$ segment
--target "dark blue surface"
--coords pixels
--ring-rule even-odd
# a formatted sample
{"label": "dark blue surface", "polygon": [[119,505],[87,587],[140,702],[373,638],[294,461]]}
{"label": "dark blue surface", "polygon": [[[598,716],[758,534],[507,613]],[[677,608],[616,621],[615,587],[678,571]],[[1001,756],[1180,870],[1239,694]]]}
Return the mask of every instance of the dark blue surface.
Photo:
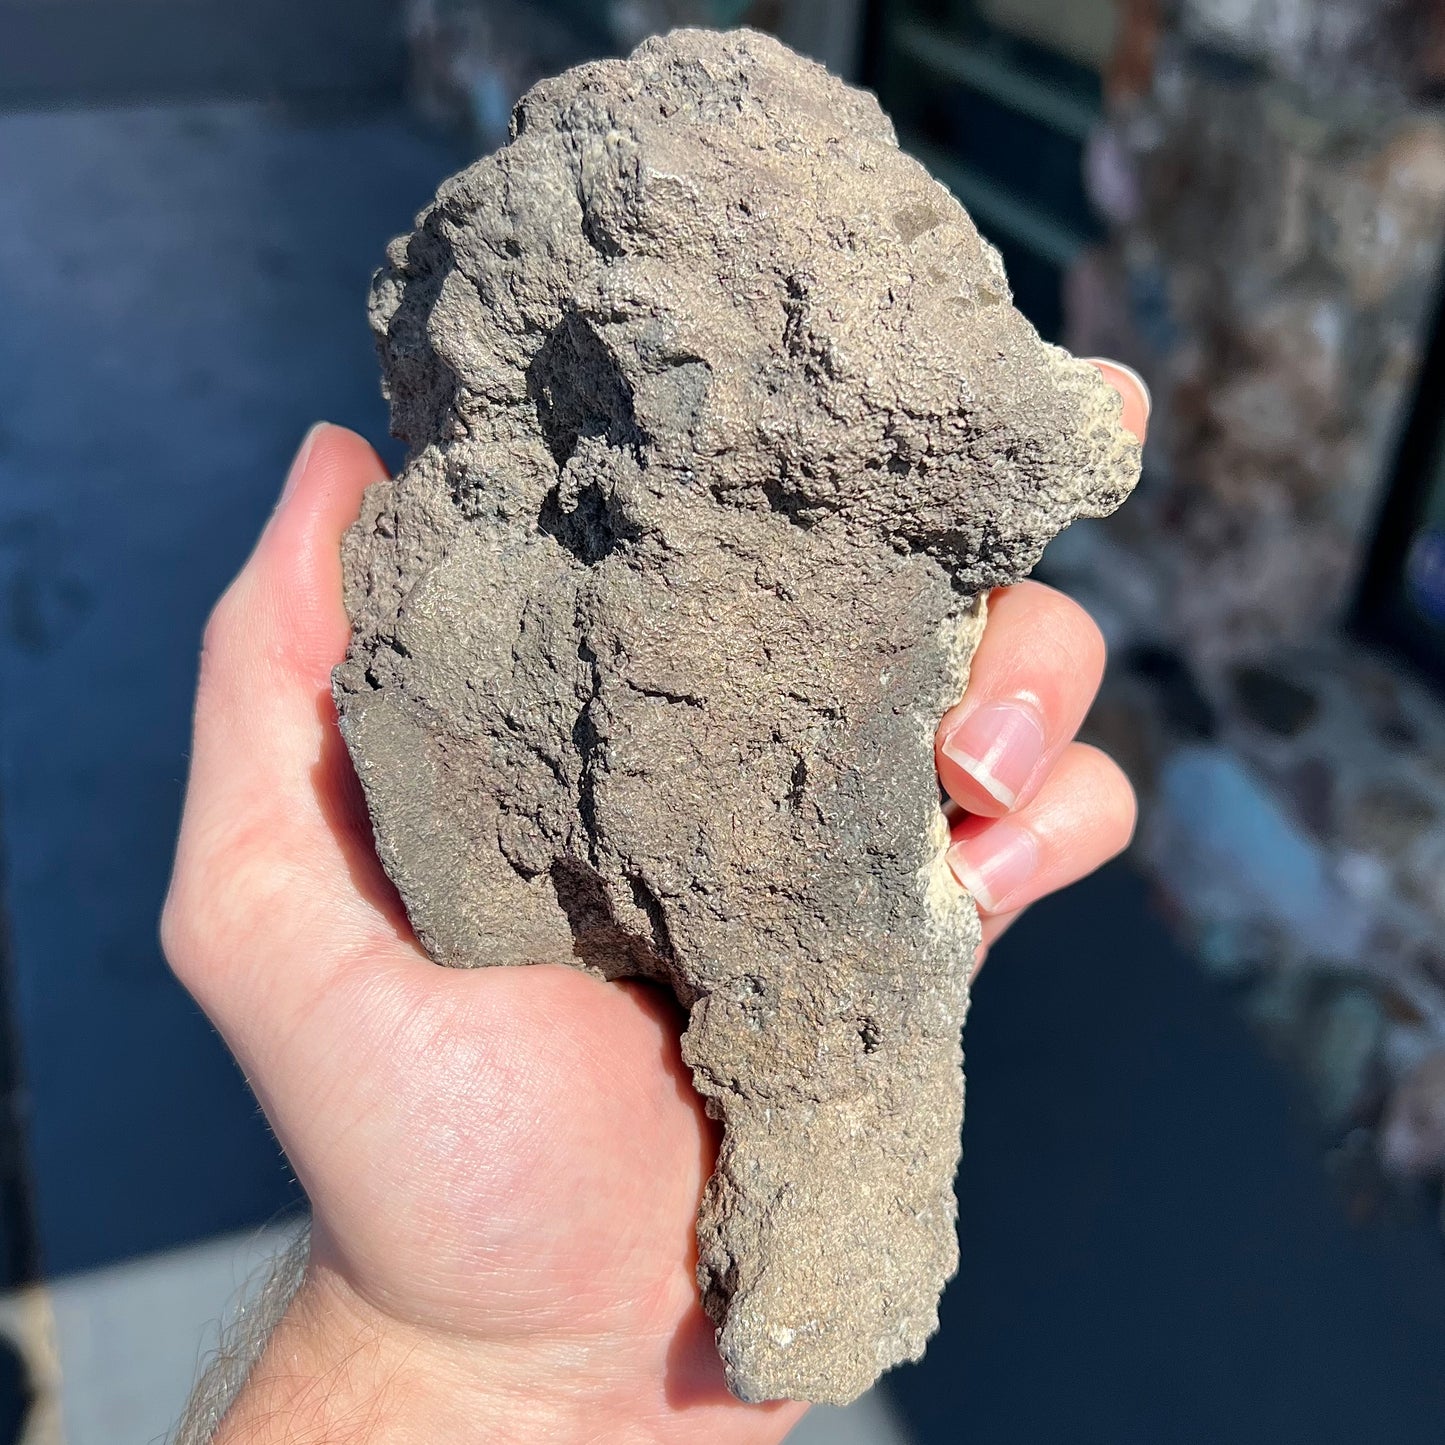
{"label": "dark blue surface", "polygon": [[45,108],[87,102],[263,96],[295,92],[399,95],[405,62],[400,0],[120,0],[0,0],[0,107]]}
{"label": "dark blue surface", "polygon": [[385,245],[461,158],[399,117],[301,124],[257,106],[0,117],[0,727],[0,815],[42,1254],[50,1271],[69,1270],[263,1220],[291,1198],[291,1185],[242,1079],[163,966],[155,935],[185,774],[189,710],[202,620],[270,509],[295,442],[321,416],[383,438],[386,422],[364,310],[367,284]]}
{"label": "dark blue surface", "polygon": [[968,1116],[960,1184],[962,1267],[943,1304],[942,1329],[922,1363],[893,1375],[890,1388],[922,1445],[959,1439],[974,1445],[1362,1445],[1437,1445],[1445,1436],[1445,1261],[1432,1229],[1355,1229],[1346,1224],[1285,1080],[1262,1058],[1227,1003],[1151,915],[1141,883],[1120,865],[1027,916],[998,948],[978,984],[967,1032]]}

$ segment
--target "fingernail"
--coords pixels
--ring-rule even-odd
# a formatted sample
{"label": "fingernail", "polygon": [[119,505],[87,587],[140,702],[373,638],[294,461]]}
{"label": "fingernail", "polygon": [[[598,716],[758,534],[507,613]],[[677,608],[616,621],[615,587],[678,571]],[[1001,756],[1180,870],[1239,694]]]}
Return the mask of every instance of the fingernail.
{"label": "fingernail", "polygon": [[947,735],[940,750],[1002,806],[1011,810],[1042,759],[1047,744],[1042,723],[1036,707],[1022,699],[988,702],[962,717]]}
{"label": "fingernail", "polygon": [[996,914],[1018,905],[1016,901],[1035,876],[1038,865],[1038,841],[1028,829],[1010,820],[1005,819],[988,825],[974,836],[955,843],[948,849],[947,860],[958,882],[971,894],[981,910]]}
{"label": "fingernail", "polygon": [[1085,358],[1107,376],[1111,372],[1130,379],[1136,384],[1142,400],[1142,414],[1137,414],[1135,406],[1131,405],[1129,398],[1125,395],[1122,419],[1124,425],[1142,440],[1152,409],[1152,396],[1147,383],[1141,374],[1133,368],[1108,358]]}
{"label": "fingernail", "polygon": [[300,478],[304,473],[316,438],[325,423],[317,422],[311,426],[300,444],[289,469],[278,504],[284,503],[293,491]]}

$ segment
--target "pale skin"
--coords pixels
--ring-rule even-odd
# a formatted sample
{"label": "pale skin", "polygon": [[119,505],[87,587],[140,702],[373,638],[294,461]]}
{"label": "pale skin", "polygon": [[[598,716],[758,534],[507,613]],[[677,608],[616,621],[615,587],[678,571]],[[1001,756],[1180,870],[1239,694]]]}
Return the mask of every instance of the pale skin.
{"label": "pale skin", "polygon": [[[250,559],[216,606],[204,636],[189,789],[161,934],[169,962],[233,1049],[313,1207],[313,1242],[305,1281],[215,1438],[228,1445],[515,1441],[713,1442],[762,1445],[781,1440],[806,1408],[796,1403],[744,1406],[727,1394],[695,1280],[694,1216],[717,1143],[678,1055],[679,1011],[655,987],[605,983],[565,966],[465,971],[439,969],[423,955],[372,850],[368,821],[331,709],[328,675],[348,644],[337,549],[367,486],[385,474],[373,450],[356,434],[326,425],[311,432]],[[980,899],[986,950],[1028,904],[1092,871],[1127,845],[1136,812],[1130,785],[1107,756],[1073,740],[1103,674],[1104,641],[1085,611],[1051,589],[1030,581],[996,593],[966,697],[944,717],[937,736],[940,777],[957,806],[951,862]],[[1142,435],[1148,398],[1128,372],[1100,365],[1125,399],[1125,422]]]}

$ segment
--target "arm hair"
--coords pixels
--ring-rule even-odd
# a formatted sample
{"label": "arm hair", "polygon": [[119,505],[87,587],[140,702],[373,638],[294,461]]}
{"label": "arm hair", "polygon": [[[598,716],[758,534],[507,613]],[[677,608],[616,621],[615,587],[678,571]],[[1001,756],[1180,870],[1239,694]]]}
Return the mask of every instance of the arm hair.
{"label": "arm hair", "polygon": [[234,1319],[224,1330],[219,1344],[194,1388],[170,1445],[208,1445],[264,1350],[271,1335],[294,1298],[302,1282],[310,1252],[310,1228],[303,1228],[294,1240],[272,1262],[266,1280],[253,1300],[243,1301]]}

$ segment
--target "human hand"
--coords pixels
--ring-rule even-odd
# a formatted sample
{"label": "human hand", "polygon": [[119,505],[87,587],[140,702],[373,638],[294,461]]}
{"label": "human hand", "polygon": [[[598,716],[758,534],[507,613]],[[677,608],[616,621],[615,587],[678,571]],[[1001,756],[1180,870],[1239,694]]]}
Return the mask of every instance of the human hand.
{"label": "human hand", "polygon": [[[729,1396],[696,1285],[695,1213],[717,1144],[679,1056],[680,1013],[655,987],[603,982],[565,966],[457,971],[435,968],[420,951],[373,850],[367,813],[334,721],[328,676],[348,643],[340,586],[339,538],[383,467],[360,437],[323,425],[303,443],[274,516],[208,623],[202,657],[190,782],[162,935],[169,961],[235,1052],[313,1206],[312,1254],[303,1286],[217,1436],[217,1441],[509,1439],[777,1442],[805,1409],[794,1403],[746,1407]],[[1127,841],[1134,810],[1127,782],[1103,756],[1070,741],[1099,681],[1103,643],[1085,613],[1045,587],[1025,583],[996,595],[967,696],[939,729],[939,769],[950,796],[973,813],[954,820],[954,869],[977,885],[990,941],[1031,901],[1093,869]],[[988,726],[1008,743],[986,745]]]}

